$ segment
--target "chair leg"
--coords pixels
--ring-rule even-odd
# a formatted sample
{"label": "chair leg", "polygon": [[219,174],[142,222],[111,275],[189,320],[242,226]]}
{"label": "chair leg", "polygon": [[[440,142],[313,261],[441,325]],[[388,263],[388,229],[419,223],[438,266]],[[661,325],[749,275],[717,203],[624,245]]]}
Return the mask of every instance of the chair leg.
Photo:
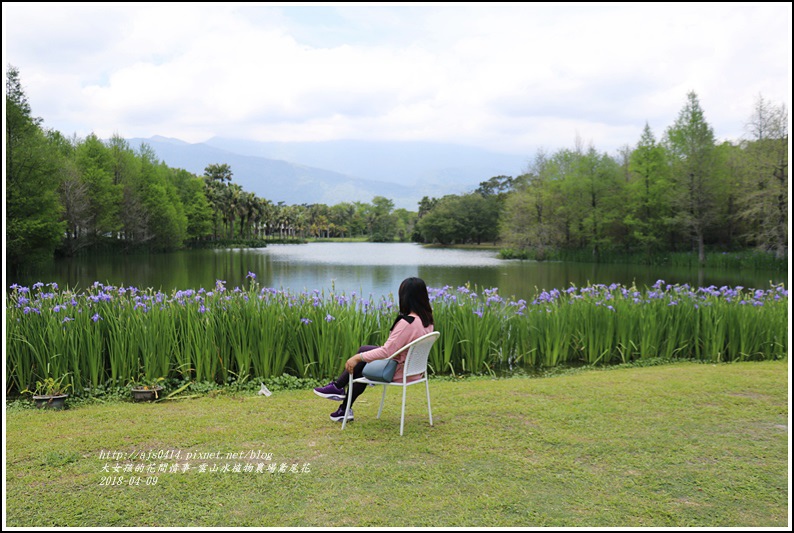
{"label": "chair leg", "polygon": [[427,401],[428,411],[430,424],[432,427],[433,423],[430,400],[429,387],[429,382],[425,381],[426,385]]}
{"label": "chair leg", "polygon": [[350,408],[352,400],[353,375],[350,373],[349,380],[349,385],[347,391],[347,401],[344,414],[343,412],[343,418],[342,431],[345,428],[347,419],[346,415]]}
{"label": "chair leg", "polygon": [[405,406],[406,402],[406,397],[407,387],[403,386],[402,404],[401,417],[400,433],[401,437],[403,435],[404,423]]}
{"label": "chair leg", "polygon": [[381,415],[385,400],[386,392],[388,386],[387,385],[383,385],[383,389],[382,398],[381,400],[377,417],[379,419]]}

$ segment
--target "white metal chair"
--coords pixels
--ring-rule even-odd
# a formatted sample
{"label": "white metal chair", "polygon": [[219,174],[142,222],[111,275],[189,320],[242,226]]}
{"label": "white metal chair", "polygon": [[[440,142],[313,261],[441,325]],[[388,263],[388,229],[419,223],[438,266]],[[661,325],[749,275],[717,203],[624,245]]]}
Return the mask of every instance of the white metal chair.
{"label": "white metal chair", "polygon": [[[400,435],[403,436],[406,395],[407,387],[424,382],[426,386],[427,403],[430,425],[433,426],[427,371],[428,356],[433,345],[440,335],[439,331],[434,331],[411,342],[390,357],[393,358],[407,350],[402,381],[385,383],[371,380],[364,377],[354,379],[352,373],[350,376],[345,413],[349,412],[352,399],[351,391],[354,383],[359,383],[377,385],[383,385],[383,392],[377,417],[380,418],[382,411],[388,386],[398,386],[403,388],[400,430]],[[423,373],[422,378],[414,381],[408,382],[406,378]],[[347,416],[344,416],[342,426],[342,430],[346,426]]]}

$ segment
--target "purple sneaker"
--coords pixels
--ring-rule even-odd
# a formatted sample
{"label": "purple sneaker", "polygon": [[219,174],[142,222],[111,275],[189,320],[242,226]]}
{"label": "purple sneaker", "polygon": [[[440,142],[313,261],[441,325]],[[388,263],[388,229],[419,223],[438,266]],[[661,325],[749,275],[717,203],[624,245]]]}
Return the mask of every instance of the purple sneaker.
{"label": "purple sneaker", "polygon": [[331,400],[336,401],[342,401],[346,399],[345,390],[339,388],[332,382],[327,385],[323,387],[314,388],[314,393],[321,397]]}
{"label": "purple sneaker", "polygon": [[[339,408],[330,415],[330,420],[337,422],[341,422],[345,418],[344,414],[345,408],[345,404],[341,404]],[[347,415],[346,420],[350,421],[354,420],[352,408],[347,411]]]}

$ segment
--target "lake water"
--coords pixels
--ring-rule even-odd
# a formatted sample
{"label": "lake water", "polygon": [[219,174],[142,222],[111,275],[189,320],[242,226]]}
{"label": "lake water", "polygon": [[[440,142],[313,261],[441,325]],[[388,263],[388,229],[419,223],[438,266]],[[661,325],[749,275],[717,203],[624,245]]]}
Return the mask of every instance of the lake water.
{"label": "lake water", "polygon": [[246,284],[248,272],[253,272],[261,286],[288,289],[294,292],[320,290],[379,296],[396,293],[401,281],[407,277],[417,276],[425,280],[429,287],[459,286],[469,283],[480,288],[498,288],[501,295],[527,299],[534,295],[536,289],[568,288],[571,284],[582,286],[593,283],[651,286],[660,278],[669,283],[689,284],[694,286],[723,285],[766,289],[770,283],[786,283],[786,273],[659,267],[628,265],[499,260],[494,250],[464,250],[427,248],[411,243],[311,243],[300,245],[273,245],[258,249],[193,250],[166,254],[118,255],[73,258],[59,261],[43,271],[7,276],[7,286],[14,283],[30,286],[37,281],[58,283],[61,287],[85,288],[97,281],[101,283],[164,290],[210,288],[219,280],[224,280],[228,289]]}

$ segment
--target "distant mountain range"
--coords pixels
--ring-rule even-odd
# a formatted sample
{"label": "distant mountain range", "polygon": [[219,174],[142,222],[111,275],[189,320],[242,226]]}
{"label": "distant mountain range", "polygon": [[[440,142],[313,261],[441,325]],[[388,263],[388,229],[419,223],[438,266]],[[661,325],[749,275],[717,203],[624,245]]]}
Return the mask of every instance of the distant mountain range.
{"label": "distant mountain range", "polygon": [[354,201],[371,202],[374,196],[383,196],[392,200],[397,208],[416,210],[418,202],[425,196],[439,198],[448,194],[464,194],[477,188],[480,183],[498,175],[516,176],[524,172],[528,157],[491,152],[461,145],[421,142],[331,141],[323,142],[260,142],[215,137],[203,143],[189,143],[176,139],[155,136],[147,139],[137,138],[126,139],[135,150],[144,142],[153,149],[160,160],[170,167],[181,168],[202,176],[206,166],[213,163],[228,163],[233,173],[232,182],[239,184],[243,189],[275,203],[282,202],[288,205],[320,203],[328,205]]}

